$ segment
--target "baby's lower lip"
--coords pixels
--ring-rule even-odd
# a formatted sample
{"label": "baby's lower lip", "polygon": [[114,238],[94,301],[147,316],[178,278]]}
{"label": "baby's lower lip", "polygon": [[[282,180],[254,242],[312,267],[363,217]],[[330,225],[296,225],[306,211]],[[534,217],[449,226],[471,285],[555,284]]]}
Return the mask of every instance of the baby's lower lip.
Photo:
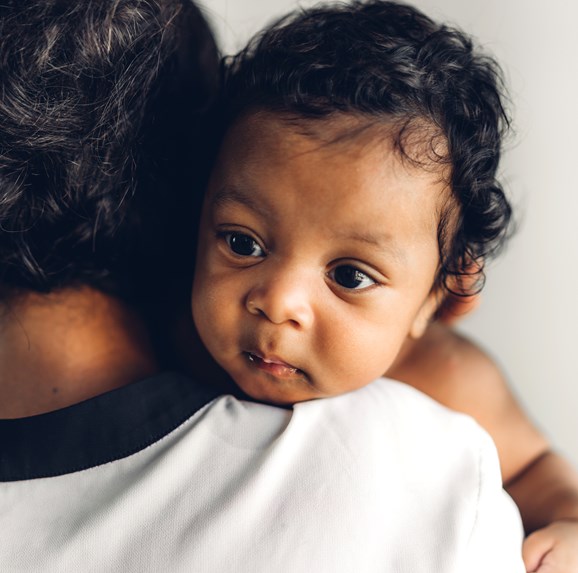
{"label": "baby's lower lip", "polygon": [[245,354],[249,363],[260,370],[281,378],[292,377],[296,375],[302,375],[302,373],[299,369],[288,364],[280,361],[267,360],[255,354],[247,352]]}

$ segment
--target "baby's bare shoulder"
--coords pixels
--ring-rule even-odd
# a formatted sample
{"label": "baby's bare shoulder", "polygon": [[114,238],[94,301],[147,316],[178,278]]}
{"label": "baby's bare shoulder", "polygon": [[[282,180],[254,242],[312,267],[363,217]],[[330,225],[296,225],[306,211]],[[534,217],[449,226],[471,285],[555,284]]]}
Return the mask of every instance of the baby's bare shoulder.
{"label": "baby's bare shoulder", "polygon": [[388,375],[405,382],[423,391],[442,403],[454,409],[461,410],[459,406],[464,399],[468,403],[473,399],[477,399],[472,393],[483,395],[509,392],[504,375],[494,360],[480,346],[451,328],[442,324],[433,323],[420,340],[413,341],[402,359]]}

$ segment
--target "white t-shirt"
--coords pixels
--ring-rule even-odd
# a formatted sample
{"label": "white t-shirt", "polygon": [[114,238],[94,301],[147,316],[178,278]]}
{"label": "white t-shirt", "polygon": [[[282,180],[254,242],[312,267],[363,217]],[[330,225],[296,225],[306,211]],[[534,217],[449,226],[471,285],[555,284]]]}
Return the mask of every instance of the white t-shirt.
{"label": "white t-shirt", "polygon": [[0,483],[0,572],[31,572],[360,573],[522,573],[520,519],[514,504],[502,490],[497,455],[489,436],[468,417],[453,413],[402,383],[381,379],[359,390],[339,397],[302,403],[289,410],[214,395],[184,378],[164,374],[58,412],[21,420],[0,421],[0,449],[7,438],[12,445],[0,451],[0,479],[11,480]]}

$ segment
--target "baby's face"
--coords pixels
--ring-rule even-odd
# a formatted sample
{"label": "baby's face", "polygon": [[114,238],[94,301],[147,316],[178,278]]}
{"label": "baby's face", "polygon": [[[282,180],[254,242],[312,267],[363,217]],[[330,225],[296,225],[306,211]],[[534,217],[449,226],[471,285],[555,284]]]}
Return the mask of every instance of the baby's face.
{"label": "baby's face", "polygon": [[[439,263],[437,229],[441,199],[446,191],[438,173],[412,167],[402,161],[385,138],[347,138],[325,144],[317,137],[268,113],[242,118],[227,134],[208,190],[203,211],[193,295],[193,315],[197,329],[208,350],[245,393],[258,400],[283,405],[340,394],[364,386],[384,373],[392,364],[407,336],[420,336],[437,304],[432,287]],[[344,128],[344,120],[309,124],[327,134]]]}

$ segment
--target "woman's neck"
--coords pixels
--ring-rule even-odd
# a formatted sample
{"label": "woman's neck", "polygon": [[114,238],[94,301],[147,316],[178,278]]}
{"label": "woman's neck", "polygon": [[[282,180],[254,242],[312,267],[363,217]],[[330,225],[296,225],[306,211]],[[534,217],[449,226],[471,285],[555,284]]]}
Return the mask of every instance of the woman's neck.
{"label": "woman's neck", "polygon": [[75,289],[67,289],[47,295],[27,293],[6,304],[0,313],[0,418],[14,418],[39,414],[71,405],[154,374],[159,370],[145,325],[136,312],[130,309],[118,299],[87,287]]}

